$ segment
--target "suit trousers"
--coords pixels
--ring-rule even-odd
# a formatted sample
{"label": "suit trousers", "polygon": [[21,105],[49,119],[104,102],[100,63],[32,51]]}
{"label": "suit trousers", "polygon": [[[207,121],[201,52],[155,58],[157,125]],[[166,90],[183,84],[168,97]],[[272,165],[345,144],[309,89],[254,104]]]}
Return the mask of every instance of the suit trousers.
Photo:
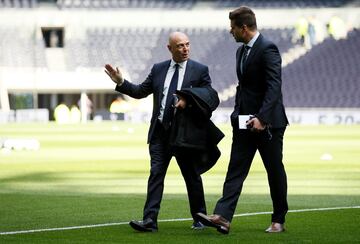
{"label": "suit trousers", "polygon": [[[156,223],[159,212],[164,188],[164,181],[168,166],[173,155],[169,143],[170,129],[166,130],[163,126],[160,121],[156,121],[154,132],[150,141],[149,148],[151,163],[150,175],[148,179],[147,198],[145,203],[143,216],[144,220],[151,217]],[[191,155],[177,155],[176,160],[180,169],[186,185],[191,214],[194,220],[198,219],[196,213],[201,212],[206,214],[206,207],[202,180],[200,175],[197,171]]]}
{"label": "suit trousers", "polygon": [[242,130],[235,128],[233,130],[233,139],[230,160],[226,177],[223,188],[223,194],[217,203],[213,213],[223,216],[226,219],[230,221],[232,220],[243,185],[243,183],[247,176],[252,162],[256,152],[258,149],[267,173],[273,207],[272,222],[285,223],[285,216],[288,210],[287,197],[287,177],[282,160],[283,156],[283,139],[285,128],[274,129],[270,129],[271,137],[267,131],[257,132],[252,132],[249,130]]}

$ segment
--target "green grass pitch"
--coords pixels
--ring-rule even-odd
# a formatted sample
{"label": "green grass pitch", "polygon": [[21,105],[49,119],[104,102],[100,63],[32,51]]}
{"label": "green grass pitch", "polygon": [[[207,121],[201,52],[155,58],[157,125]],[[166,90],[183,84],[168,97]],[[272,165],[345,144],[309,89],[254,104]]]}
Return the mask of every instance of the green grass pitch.
{"label": "green grass pitch", "polygon": [[[132,219],[141,219],[149,170],[149,159],[146,141],[148,124],[131,124],[123,122],[104,122],[81,125],[33,124],[0,124],[0,139],[33,138],[39,140],[41,146],[38,151],[0,150],[0,243],[199,243],[360,243],[360,208],[353,208],[303,212],[289,212],[286,223],[287,231],[280,234],[265,234],[264,230],[270,223],[270,214],[264,214],[234,217],[229,235],[223,235],[210,228],[200,231],[190,230],[191,220],[185,186],[176,162],[172,161],[167,174],[163,199],[159,219],[177,221],[159,222],[159,233],[136,233],[125,223]],[[290,125],[286,131],[284,143],[284,162],[288,177],[288,198],[290,210],[360,206],[360,126],[308,126]],[[272,210],[265,170],[257,154],[236,209],[236,214],[267,212]],[[208,212],[211,213],[216,202],[220,196],[229,158],[231,141],[231,130],[229,125],[219,125],[226,135],[219,145],[222,155],[217,165],[203,176]],[[114,225],[67,230],[42,231],[31,233],[8,234],[8,232],[104,224],[119,223]]]}

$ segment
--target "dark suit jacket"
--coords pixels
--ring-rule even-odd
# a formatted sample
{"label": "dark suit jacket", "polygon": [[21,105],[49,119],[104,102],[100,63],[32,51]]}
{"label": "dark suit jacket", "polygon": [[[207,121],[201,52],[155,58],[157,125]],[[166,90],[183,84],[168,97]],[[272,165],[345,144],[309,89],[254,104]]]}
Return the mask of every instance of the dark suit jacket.
{"label": "dark suit jacket", "polygon": [[[154,64],[149,75],[148,76],[145,81],[138,85],[133,84],[126,80],[124,82],[121,86],[116,86],[115,90],[119,92],[123,93],[137,99],[146,97],[150,94],[153,94],[153,108],[151,122],[148,135],[148,143],[150,143],[155,126],[158,121],[158,117],[160,113],[161,102],[163,95],[164,84],[167,72],[170,65],[170,60],[168,60],[160,63]],[[184,79],[182,84],[182,88],[197,87],[205,87],[211,85],[211,79],[209,75],[208,67],[190,59],[187,62],[186,70],[184,75]]]}
{"label": "dark suit jacket", "polygon": [[237,74],[239,82],[237,89],[234,111],[231,116],[232,125],[238,127],[238,115],[246,115],[251,114],[256,116],[263,122],[274,128],[286,127],[288,123],[282,99],[282,95],[281,86],[282,82],[281,77],[281,57],[278,49],[276,45],[265,38],[260,34],[258,38],[251,49],[244,66],[242,75],[240,71],[240,62],[243,52],[243,46],[239,47],[236,54]]}
{"label": "dark suit jacket", "polygon": [[217,145],[224,136],[221,130],[210,120],[212,113],[217,107],[219,104],[219,100],[217,92],[210,87],[197,87],[193,88],[186,88],[176,92],[178,94],[185,98],[187,105],[185,109],[177,110],[171,130],[170,143],[174,154],[191,155],[196,165],[196,169],[199,174],[201,174],[209,170],[218,160],[221,154],[217,146]]}

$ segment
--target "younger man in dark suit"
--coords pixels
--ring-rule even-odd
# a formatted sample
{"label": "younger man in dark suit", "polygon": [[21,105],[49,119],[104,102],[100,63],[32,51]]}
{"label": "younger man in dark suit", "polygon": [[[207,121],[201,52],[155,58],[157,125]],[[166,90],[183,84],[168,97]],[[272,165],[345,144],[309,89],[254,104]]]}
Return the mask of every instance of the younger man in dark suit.
{"label": "younger man in dark suit", "polygon": [[[248,174],[252,161],[257,150],[260,154],[267,172],[273,206],[272,222],[265,232],[272,233],[284,231],[285,216],[288,210],[287,197],[287,178],[282,160],[283,154],[283,136],[288,123],[282,99],[281,82],[281,56],[276,45],[258,33],[255,15],[250,8],[243,6],[229,13],[231,28],[230,32],[237,42],[244,43],[238,49],[236,55],[236,70],[239,83],[237,87],[234,110],[231,116],[231,120],[233,128],[233,138],[230,161],[224,185],[222,198],[218,201],[214,210],[214,215],[210,216],[199,213],[202,223],[214,227],[220,232],[225,234],[229,232],[231,222],[242,189],[243,183]],[[253,115],[247,122],[248,129],[239,129],[239,115]]]}

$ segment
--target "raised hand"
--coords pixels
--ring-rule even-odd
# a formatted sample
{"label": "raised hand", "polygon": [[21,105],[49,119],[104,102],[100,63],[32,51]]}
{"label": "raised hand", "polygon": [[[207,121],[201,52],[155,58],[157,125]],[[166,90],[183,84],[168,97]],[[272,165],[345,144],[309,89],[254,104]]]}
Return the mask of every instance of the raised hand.
{"label": "raised hand", "polygon": [[105,67],[105,72],[117,85],[121,85],[124,81],[122,74],[118,68],[119,67],[116,67],[116,71],[110,64],[106,64]]}

